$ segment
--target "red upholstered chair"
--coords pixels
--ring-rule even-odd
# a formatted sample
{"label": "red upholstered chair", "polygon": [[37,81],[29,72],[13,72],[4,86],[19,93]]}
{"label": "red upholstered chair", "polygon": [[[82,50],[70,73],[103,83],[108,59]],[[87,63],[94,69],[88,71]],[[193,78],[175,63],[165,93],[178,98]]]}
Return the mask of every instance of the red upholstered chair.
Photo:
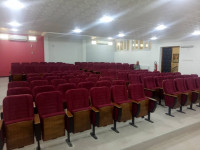
{"label": "red upholstered chair", "polygon": [[31,81],[30,84],[31,89],[32,89],[36,86],[38,86],[49,85],[49,84],[48,80],[34,80],[36,81]]}
{"label": "red upholstered chair", "polygon": [[161,94],[160,94],[161,92],[159,87],[157,87],[155,80],[155,78],[151,76],[147,76],[149,77],[144,77],[144,82],[143,82],[144,84],[145,96],[156,99],[158,101],[159,101],[160,106],[161,104]]}
{"label": "red upholstered chair", "polygon": [[127,82],[128,82],[128,73],[126,72],[118,72],[117,75],[117,79],[119,80],[123,80]]}
{"label": "red upholstered chair", "polygon": [[91,129],[91,119],[90,121],[91,115],[91,109],[89,103],[89,93],[87,89],[83,88],[77,88],[79,89],[74,89],[68,90],[65,94],[67,105],[67,118],[66,123],[67,121],[66,127],[68,138],[66,141],[71,148],[72,145],[70,139],[70,134],[71,132],[75,133],[80,132]]}
{"label": "red upholstered chair", "polygon": [[9,82],[8,85],[8,90],[9,88],[22,87],[29,87],[29,83],[25,81],[12,81],[14,82]]}
{"label": "red upholstered chair", "polygon": [[73,78],[69,79],[70,84],[71,83],[75,83],[77,85],[79,83],[85,81],[81,78]]}
{"label": "red upholstered chair", "polygon": [[196,86],[199,90],[200,88],[200,77],[196,77],[198,78],[195,78]]}
{"label": "red upholstered chair", "polygon": [[67,82],[65,79],[53,79],[52,81],[51,79],[51,84],[57,88],[57,87],[59,84],[63,84]]}
{"label": "red upholstered chair", "polygon": [[156,100],[148,97],[145,97],[144,90],[144,86],[141,84],[130,84],[128,88],[129,96],[133,103],[132,104],[132,122],[130,124],[135,127],[137,127],[134,122],[134,118],[137,117],[143,117],[147,115],[148,115],[148,118],[146,119],[144,119],[152,123],[153,123],[150,119],[150,114],[154,112],[156,108],[157,104]]}
{"label": "red upholstered chair", "polygon": [[46,81],[47,79],[50,84],[53,79],[58,79],[60,77],[56,76],[47,76],[45,79]]}
{"label": "red upholstered chair", "polygon": [[78,88],[85,88],[89,90],[96,85],[94,84],[96,83],[92,82],[88,81],[90,82],[81,82],[78,84]]}
{"label": "red upholstered chair", "polygon": [[196,83],[196,82],[195,78],[191,77],[193,78],[189,77],[191,78],[186,78],[184,79],[186,84],[187,89],[193,92],[193,98],[194,100],[197,99],[196,102],[193,103],[199,102],[198,108],[199,106],[200,108],[200,95],[199,97],[200,93],[200,89]]}
{"label": "red upholstered chair", "polygon": [[103,80],[101,81],[97,81],[95,86],[97,87],[108,86],[106,87],[111,87],[111,82],[107,80]]}
{"label": "red upholstered chair", "polygon": [[185,82],[183,78],[178,78],[174,80],[175,82],[176,88],[178,92],[181,92],[183,97],[187,100],[185,105],[186,105],[190,104],[190,108],[187,109],[195,110],[192,108],[194,102],[195,103],[197,101],[197,97],[199,97],[195,95],[198,93],[192,92],[192,91],[187,89]]}
{"label": "red upholstered chair", "polygon": [[95,77],[99,79],[100,75],[98,74],[90,74],[89,77]]}
{"label": "red upholstered chair", "polygon": [[185,113],[182,110],[182,106],[184,106],[186,104],[187,100],[182,96],[182,92],[177,91],[176,86],[175,88],[175,83],[173,79],[168,79],[163,81],[163,87],[164,93],[165,105],[169,107],[168,112],[169,113],[165,113],[168,115],[172,117],[173,117],[175,116],[171,115],[171,109],[174,109],[180,107],[180,110],[176,110],[182,113]]}
{"label": "red upholstered chair", "polygon": [[[34,126],[35,120],[34,122],[33,103],[32,96],[28,94],[23,94],[25,95],[18,95],[8,96],[4,98],[3,103],[3,123],[5,130],[5,135],[7,147],[7,149],[11,149],[20,148],[24,146],[29,145],[34,143]],[[41,140],[39,139],[37,138],[37,140]],[[2,128],[2,123],[1,126]],[[37,130],[36,128],[35,131]]]}
{"label": "red upholstered chair", "polygon": [[42,137],[44,141],[57,138],[65,135],[65,114],[61,97],[61,93],[58,91],[53,91],[49,92],[44,92],[37,95],[35,101],[36,106],[38,110],[38,112],[42,127],[41,126],[42,132]]}
{"label": "red upholstered chair", "polygon": [[91,133],[91,136],[96,139],[97,139],[96,135],[95,134],[95,126],[101,127],[102,126],[106,126],[112,124],[114,119],[114,127],[110,128],[117,133],[119,133],[119,132],[116,128],[116,119],[120,120],[120,113],[116,116],[112,114],[117,114],[115,110],[118,109],[119,109],[119,113],[121,108],[117,105],[112,104],[111,101],[110,88],[105,86],[103,87],[95,87],[90,90],[91,101],[92,107],[92,121],[93,129]]}
{"label": "red upholstered chair", "polygon": [[86,82],[87,81],[95,82],[96,83],[99,79],[96,77],[90,77],[86,78]]}
{"label": "red upholstered chair", "polygon": [[34,97],[35,97],[40,93],[52,91],[55,91],[55,87],[51,85],[45,85],[43,86],[37,86],[32,89],[33,98]]}
{"label": "red upholstered chair", "polygon": [[139,75],[135,74],[129,74],[129,83],[132,84],[140,84],[141,83],[140,80]]}
{"label": "red upholstered chair", "polygon": [[42,77],[40,76],[34,76],[32,77],[28,77],[27,80],[30,84],[31,81],[38,80],[42,80]]}
{"label": "red upholstered chair", "polygon": [[112,83],[112,85],[126,85],[126,82],[123,80],[113,80]]}
{"label": "red upholstered chair", "polygon": [[126,85],[115,85],[111,87],[111,94],[112,100],[114,103],[115,104],[120,106],[122,110],[123,111],[119,112],[117,110],[117,113],[122,113],[121,116],[120,122],[121,121],[126,121],[132,118],[132,102],[129,98],[128,100],[128,94]]}
{"label": "red upholstered chair", "polygon": [[15,88],[11,88],[7,90],[7,96],[14,95],[28,94],[32,94],[31,89],[28,87],[17,87]]}
{"label": "red upholstered chair", "polygon": [[112,79],[111,77],[100,77],[99,80],[102,81],[102,80],[106,81],[110,81],[111,83]]}

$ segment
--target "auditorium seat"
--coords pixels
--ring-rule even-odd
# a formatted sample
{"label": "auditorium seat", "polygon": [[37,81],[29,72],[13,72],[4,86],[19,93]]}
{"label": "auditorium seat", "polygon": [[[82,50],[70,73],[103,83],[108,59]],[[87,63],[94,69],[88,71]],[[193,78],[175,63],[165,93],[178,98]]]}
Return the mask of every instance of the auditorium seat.
{"label": "auditorium seat", "polygon": [[28,87],[16,87],[14,88],[9,88],[7,91],[7,96],[14,95],[28,94],[32,94],[31,89]]}
{"label": "auditorium seat", "polygon": [[144,90],[144,86],[141,84],[130,84],[128,88],[129,97],[133,103],[132,104],[132,122],[130,124],[135,127],[138,127],[135,124],[135,117],[143,117],[147,115],[148,115],[148,118],[146,119],[144,119],[152,123],[153,123],[150,119],[150,114],[154,112],[156,108],[157,104],[156,100],[148,97],[145,97]]}
{"label": "auditorium seat", "polygon": [[67,117],[66,124],[67,133],[68,137],[66,141],[69,146],[71,147],[72,145],[70,139],[70,133],[72,133],[83,132],[83,131],[91,129],[91,118],[90,120],[91,114],[91,110],[89,102],[89,93],[87,89],[83,88],[76,88],[78,89],[74,89],[68,90],[65,94],[65,96],[67,104],[67,108],[66,113]]}
{"label": "auditorium seat", "polygon": [[48,80],[33,80],[35,81],[31,81],[30,84],[31,89],[32,89],[36,86],[38,86],[49,85],[49,84]]}
{"label": "auditorium seat", "polygon": [[179,112],[184,113],[182,110],[182,105],[183,107],[186,103],[187,102],[183,96],[182,98],[182,92],[178,92],[175,86],[175,83],[173,79],[168,79],[163,81],[163,87],[164,93],[165,105],[169,107],[168,111],[169,112],[165,114],[168,115],[172,117],[173,117],[175,116],[171,115],[171,109],[174,109],[180,107],[180,110],[178,110]]}
{"label": "auditorium seat", "polygon": [[111,82],[107,80],[100,80],[102,81],[97,81],[95,86],[97,87],[108,86],[106,87],[111,87]]}
{"label": "auditorium seat", "polygon": [[8,85],[8,90],[9,88],[22,87],[29,87],[29,83],[25,81],[12,81],[14,82],[9,82]]}
{"label": "auditorium seat", "polygon": [[27,80],[30,84],[31,81],[38,80],[42,80],[42,77],[40,76],[34,76],[32,77],[28,77]]}
{"label": "auditorium seat", "polygon": [[50,83],[54,86],[55,86],[56,89],[58,85],[61,84],[67,83],[68,82],[64,79],[54,79],[50,81],[52,82]]}
{"label": "auditorium seat", "polygon": [[99,79],[96,77],[90,77],[86,78],[86,82],[87,81],[95,82],[96,83]]}
{"label": "auditorium seat", "polygon": [[141,83],[140,80],[139,75],[135,74],[129,74],[128,78],[129,76],[129,84],[140,84]]}
{"label": "auditorium seat", "polygon": [[85,88],[89,90],[96,85],[95,84],[94,82],[87,81],[89,82],[81,82],[78,84],[78,88]]}
{"label": "auditorium seat", "polygon": [[[125,85],[115,85],[111,87],[111,94],[112,100],[114,103],[115,104],[120,106],[121,108],[120,112],[117,111],[117,113],[121,113],[121,116],[120,121],[126,121],[132,118],[132,101],[128,99],[128,95],[127,88]],[[117,118],[116,119],[117,121]]]}
{"label": "auditorium seat", "polygon": [[44,92],[37,95],[35,101],[36,106],[38,110],[39,117],[41,122],[42,136],[43,141],[45,141],[57,138],[65,135],[65,114],[61,97],[61,93],[57,91],[52,91],[50,92]]}
{"label": "auditorium seat", "polygon": [[110,88],[105,86],[103,87],[95,87],[90,90],[91,101],[92,107],[92,124],[93,128],[91,134],[92,137],[96,139],[97,139],[95,132],[95,128],[96,126],[99,127],[106,126],[112,124],[114,119],[114,127],[110,128],[117,133],[119,133],[116,128],[116,121],[118,120],[115,120],[116,118],[120,120],[120,114],[119,112],[117,116],[114,115],[113,117],[113,114],[117,114],[115,110],[117,109],[121,109],[121,107],[117,105],[113,105],[111,102]]}
{"label": "auditorium seat", "polygon": [[[34,143],[34,122],[35,124],[34,118],[32,96],[28,94],[23,94],[25,95],[18,95],[8,96],[4,98],[3,103],[3,123],[5,130],[6,145],[8,150],[11,149],[20,148]],[[37,140],[41,140],[39,139],[37,138]],[[2,128],[2,123],[1,126]]]}
{"label": "auditorium seat", "polygon": [[117,79],[119,80],[123,80],[127,82],[128,82],[128,73],[126,72],[118,72],[117,75]]}
{"label": "auditorium seat", "polygon": [[52,80],[57,79],[60,77],[53,75],[55,76],[49,76],[45,77],[45,80],[49,80],[48,81],[50,84]]}
{"label": "auditorium seat", "polygon": [[89,77],[95,77],[99,79],[100,75],[98,74],[90,74]]}
{"label": "auditorium seat", "polygon": [[123,80],[113,80],[112,83],[112,85],[126,85],[126,82]]}
{"label": "auditorium seat", "polygon": [[81,78],[72,78],[70,79],[69,80],[70,83],[76,83],[74,84],[78,85],[78,83],[85,81]]}
{"label": "auditorium seat", "polygon": [[99,79],[100,81],[105,80],[110,81],[111,83],[112,79],[113,78],[107,77],[100,77]]}
{"label": "auditorium seat", "polygon": [[32,93],[34,98],[38,95],[37,94],[45,92],[54,91],[56,90],[54,86],[52,85],[46,85],[42,86],[37,86],[32,89]]}

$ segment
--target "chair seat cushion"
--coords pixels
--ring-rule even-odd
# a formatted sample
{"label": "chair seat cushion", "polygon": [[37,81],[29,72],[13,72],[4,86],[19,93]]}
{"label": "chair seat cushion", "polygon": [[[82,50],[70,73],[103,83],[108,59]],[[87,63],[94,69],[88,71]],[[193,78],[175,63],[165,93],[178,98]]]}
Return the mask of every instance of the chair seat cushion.
{"label": "chair seat cushion", "polygon": [[61,115],[65,114],[64,111],[62,112],[58,112],[44,115],[41,116],[42,120],[44,118],[48,118],[49,117]]}

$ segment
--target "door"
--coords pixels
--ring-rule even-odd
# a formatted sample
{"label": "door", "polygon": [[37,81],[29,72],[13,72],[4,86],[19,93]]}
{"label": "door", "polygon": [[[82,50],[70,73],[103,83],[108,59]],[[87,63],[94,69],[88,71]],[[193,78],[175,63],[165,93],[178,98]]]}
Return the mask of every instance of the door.
{"label": "door", "polygon": [[167,48],[162,48],[162,72],[171,72],[171,66],[172,52],[172,47],[165,47]]}

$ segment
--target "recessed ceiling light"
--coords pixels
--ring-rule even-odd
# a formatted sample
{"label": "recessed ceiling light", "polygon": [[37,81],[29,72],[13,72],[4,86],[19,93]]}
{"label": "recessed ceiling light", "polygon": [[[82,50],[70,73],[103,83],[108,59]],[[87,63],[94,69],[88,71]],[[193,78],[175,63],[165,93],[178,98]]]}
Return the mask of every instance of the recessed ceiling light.
{"label": "recessed ceiling light", "polygon": [[110,22],[114,20],[112,17],[108,16],[102,16],[104,17],[100,18],[100,22],[105,23],[106,23]]}
{"label": "recessed ceiling light", "polygon": [[35,36],[28,36],[28,40],[31,41],[37,41],[37,37]]}
{"label": "recessed ceiling light", "polygon": [[72,31],[75,33],[81,33],[83,31],[81,29],[77,28],[76,28]]}
{"label": "recessed ceiling light", "polygon": [[154,36],[150,39],[152,40],[156,40],[159,39],[155,36]]}
{"label": "recessed ceiling light", "polygon": [[111,37],[106,38],[109,40],[110,40],[114,39]]}
{"label": "recessed ceiling light", "polygon": [[126,35],[122,33],[120,33],[119,32],[118,37],[124,37]]}
{"label": "recessed ceiling light", "polygon": [[108,45],[112,46],[113,44],[113,42],[108,42]]}
{"label": "recessed ceiling light", "polygon": [[19,29],[13,28],[12,27],[11,31],[17,32],[18,30]]}
{"label": "recessed ceiling light", "polygon": [[0,34],[0,39],[7,40],[8,38],[8,34]]}
{"label": "recessed ceiling light", "polygon": [[163,25],[159,25],[154,29],[159,30],[163,30],[167,28],[166,26],[162,24]]}
{"label": "recessed ceiling light", "polygon": [[24,4],[23,5],[20,1],[16,0],[8,0],[4,3],[5,5],[5,6],[11,9],[12,9],[16,10],[21,9],[25,7]]}
{"label": "recessed ceiling light", "polygon": [[11,26],[17,27],[22,25],[21,24],[15,21],[11,21],[13,22],[7,23]]}
{"label": "recessed ceiling light", "polygon": [[191,34],[193,35],[197,36],[195,35],[200,35],[200,30],[196,30]]}
{"label": "recessed ceiling light", "polygon": [[98,43],[94,40],[92,40],[91,43],[92,44],[94,45]]}

